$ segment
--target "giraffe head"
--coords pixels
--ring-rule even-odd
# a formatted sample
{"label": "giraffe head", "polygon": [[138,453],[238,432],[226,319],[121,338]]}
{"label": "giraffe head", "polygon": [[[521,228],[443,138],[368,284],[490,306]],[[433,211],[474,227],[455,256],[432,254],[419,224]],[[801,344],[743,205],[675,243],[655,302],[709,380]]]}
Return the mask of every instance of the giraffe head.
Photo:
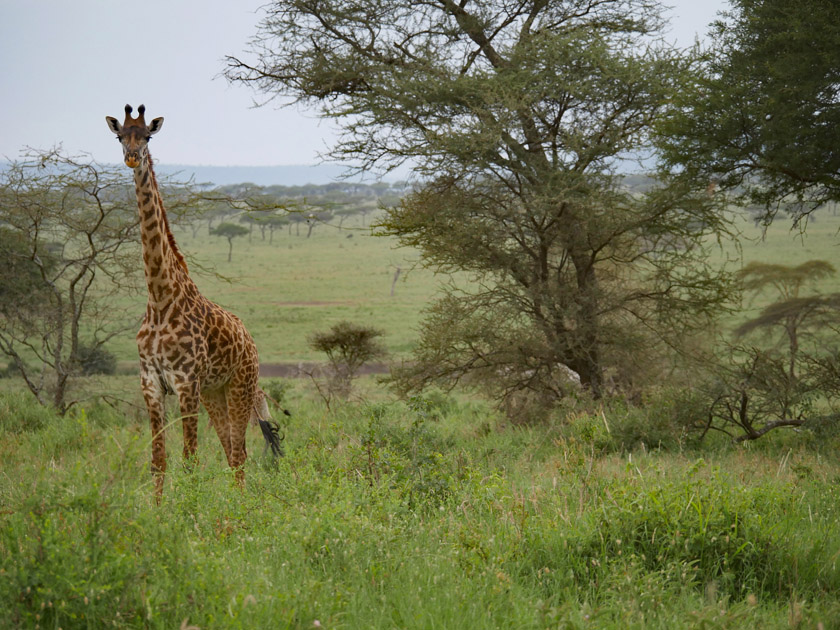
{"label": "giraffe head", "polygon": [[150,125],[147,125],[144,119],[145,105],[138,106],[138,117],[132,118],[131,113],[133,108],[129,105],[125,105],[125,121],[121,125],[116,118],[105,116],[108,126],[122,144],[125,164],[131,168],[135,168],[148,158],[148,140],[162,128],[163,118],[159,117],[152,120]]}

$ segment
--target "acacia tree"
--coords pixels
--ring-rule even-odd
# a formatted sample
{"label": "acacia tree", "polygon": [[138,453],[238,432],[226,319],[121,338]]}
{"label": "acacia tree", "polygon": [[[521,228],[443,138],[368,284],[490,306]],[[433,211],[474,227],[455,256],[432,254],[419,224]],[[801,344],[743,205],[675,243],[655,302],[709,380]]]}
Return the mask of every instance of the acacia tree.
{"label": "acacia tree", "polygon": [[133,193],[126,185],[123,170],[93,163],[88,156],[69,156],[58,150],[31,152],[9,166],[0,176],[0,257],[7,267],[0,282],[4,305],[0,309],[0,352],[9,358],[40,404],[51,404],[63,414],[73,402],[67,397],[70,378],[82,370],[85,354],[101,352],[108,341],[131,325],[131,319],[114,307],[113,296],[136,286],[139,254],[133,243],[138,242],[136,208]]}
{"label": "acacia tree", "polygon": [[222,237],[227,239],[229,246],[227,262],[231,262],[232,258],[232,254],[233,238],[249,235],[250,231],[249,229],[241,225],[227,222],[223,222],[209,231],[211,235]]}
{"label": "acacia tree", "polygon": [[[111,339],[134,328],[142,308],[135,315],[120,307],[117,298],[143,288],[136,197],[125,176],[124,168],[97,164],[89,155],[69,155],[59,149],[27,152],[0,173],[0,258],[4,266],[0,279],[0,354],[6,356],[38,401],[63,413],[74,404],[71,388],[73,377],[108,367],[107,344]],[[160,185],[165,186],[171,220],[188,217],[197,206],[194,189],[162,179]]]}
{"label": "acacia tree", "polygon": [[837,319],[836,307],[838,300],[838,294],[824,296],[818,293],[807,295],[800,295],[803,286],[817,282],[836,273],[836,269],[828,262],[820,260],[811,260],[797,266],[752,262],[737,273],[745,291],[755,294],[760,294],[769,290],[774,292],[777,299],[762,310],[759,315],[741,324],[736,330],[737,335],[742,336],[756,331],[782,329],[788,345],[788,377],[793,381],[796,377],[796,370],[799,360],[801,335],[807,324],[812,330],[820,328],[820,324],[830,324]]}
{"label": "acacia tree", "polygon": [[275,231],[289,223],[288,216],[271,213],[266,215],[262,218],[269,231],[269,245],[273,244],[273,240]]}
{"label": "acacia tree", "polygon": [[351,390],[352,382],[356,377],[359,370],[364,364],[374,359],[383,357],[386,353],[386,349],[378,340],[384,333],[376,328],[363,326],[346,321],[342,321],[332,326],[328,331],[313,333],[308,339],[309,347],[326,353],[330,366],[330,390],[343,398],[347,398]]}
{"label": "acacia tree", "polygon": [[661,146],[670,165],[679,165],[687,176],[704,182],[714,181],[721,189],[735,191],[743,202],[757,204],[765,208],[765,222],[770,221],[782,205],[798,218],[828,201],[840,202],[840,28],[840,3],[824,0],[731,0],[732,9],[713,25],[710,44],[701,71],[687,80],[683,92],[676,94],[670,116],[661,129]]}
{"label": "acacia tree", "polygon": [[651,0],[536,0],[483,2],[436,0],[419,4],[405,0],[320,1],[296,0],[270,3],[251,46],[252,59],[228,58],[227,77],[274,97],[287,97],[318,107],[322,115],[342,122],[344,134],[330,153],[334,158],[386,170],[410,161],[419,181],[399,205],[388,210],[379,230],[421,250],[425,264],[442,271],[467,271],[476,282],[466,291],[452,289],[430,309],[414,364],[401,375],[407,389],[433,382],[449,384],[475,376],[501,394],[520,389],[548,390],[559,397],[572,369],[594,395],[601,395],[607,366],[638,374],[634,366],[650,364],[658,341],[676,342],[675,330],[690,331],[719,306],[727,291],[721,277],[703,263],[703,239],[723,227],[713,199],[677,184],[637,196],[624,188],[616,170],[628,154],[645,150],[650,130],[690,71],[690,61],[652,41],[661,26],[659,3]]}
{"label": "acacia tree", "polygon": [[704,434],[710,430],[724,432],[737,441],[758,439],[770,431],[784,427],[800,427],[819,418],[820,407],[826,403],[836,405],[838,392],[837,349],[829,341],[836,337],[840,312],[840,294],[805,293],[802,289],[834,274],[835,268],[825,261],[813,260],[794,266],[753,262],[738,273],[744,290],[757,296],[770,294],[775,300],[735,329],[735,334],[742,339],[762,332],[769,343],[761,347],[750,345],[726,345],[722,348],[723,356],[710,364],[707,378],[698,378],[697,388],[709,401],[707,419],[697,427]]}

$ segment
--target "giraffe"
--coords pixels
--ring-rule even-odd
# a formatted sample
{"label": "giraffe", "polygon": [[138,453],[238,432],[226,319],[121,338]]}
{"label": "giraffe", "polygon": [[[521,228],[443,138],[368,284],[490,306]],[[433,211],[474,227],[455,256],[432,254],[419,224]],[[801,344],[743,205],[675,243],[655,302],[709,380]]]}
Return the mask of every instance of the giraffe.
{"label": "giraffe", "polygon": [[137,118],[132,118],[132,107],[126,104],[124,123],[107,115],[107,124],[122,145],[125,165],[133,169],[140,224],[142,252],[148,297],[144,319],[136,337],[140,359],[142,393],[150,419],[152,438],[152,470],[157,502],[161,500],[166,469],[165,426],[165,394],[177,394],[182,420],[185,464],[189,470],[196,463],[198,414],[200,402],[206,408],[238,485],[244,488],[245,438],[249,420],[257,420],[274,456],[281,455],[277,425],[268,421],[264,394],[258,387],[259,362],[255,343],[240,319],[204,297],[190,276],[187,265],[170,229],[148,150],[148,142],[162,127],[163,117],[155,118],[147,125],[144,118],[145,106],[139,105]]}

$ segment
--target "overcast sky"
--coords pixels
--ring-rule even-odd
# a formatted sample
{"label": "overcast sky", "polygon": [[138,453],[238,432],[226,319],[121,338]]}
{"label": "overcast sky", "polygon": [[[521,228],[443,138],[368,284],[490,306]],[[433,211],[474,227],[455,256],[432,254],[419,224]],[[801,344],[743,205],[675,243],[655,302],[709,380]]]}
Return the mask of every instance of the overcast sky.
{"label": "overcast sky", "polygon": [[[260,18],[259,8],[268,0],[151,0],[128,2],[121,0],[0,0],[0,158],[16,159],[24,147],[48,148],[60,143],[70,152],[85,151],[101,162],[119,162],[121,152],[103,118],[108,114],[122,120],[124,104],[147,105],[146,119],[164,115],[166,128],[155,139],[154,153],[163,164],[254,165],[314,164],[335,135],[328,122],[318,121],[313,112],[270,106],[252,108],[253,93],[243,85],[230,86],[220,75],[225,54],[241,55]],[[674,7],[668,39],[686,46],[703,36],[717,12],[726,8],[725,0],[665,0]]]}

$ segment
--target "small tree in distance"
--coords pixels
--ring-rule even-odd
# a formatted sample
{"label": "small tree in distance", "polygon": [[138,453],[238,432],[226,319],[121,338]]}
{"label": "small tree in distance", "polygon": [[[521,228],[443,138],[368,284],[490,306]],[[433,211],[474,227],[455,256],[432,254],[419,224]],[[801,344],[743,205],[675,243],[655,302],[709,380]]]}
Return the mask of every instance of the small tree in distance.
{"label": "small tree in distance", "polygon": [[714,365],[712,378],[702,386],[709,398],[708,415],[702,426],[702,436],[711,429],[727,434],[737,442],[758,439],[770,431],[782,427],[800,427],[811,421],[820,420],[821,401],[833,404],[837,396],[836,361],[837,351],[825,343],[835,336],[840,317],[840,294],[803,293],[802,289],[834,274],[835,268],[826,261],[812,260],[797,266],[751,262],[739,274],[743,289],[756,295],[770,293],[777,299],[735,329],[736,336],[743,338],[763,333],[766,343],[759,347],[751,345],[726,345],[723,358]]}
{"label": "small tree in distance", "polygon": [[226,238],[229,244],[229,249],[227,261],[231,263],[232,255],[232,243],[234,238],[249,234],[249,229],[241,225],[225,222],[211,229],[210,234]]}
{"label": "small tree in distance", "polygon": [[788,374],[791,379],[795,378],[797,365],[799,358],[801,329],[810,326],[811,330],[818,330],[825,317],[836,319],[837,295],[825,296],[817,294],[802,297],[799,293],[803,285],[816,282],[835,274],[836,270],[830,263],[820,260],[813,260],[794,267],[790,266],[754,262],[749,264],[738,274],[744,289],[757,294],[769,289],[777,293],[778,300],[769,305],[757,316],[743,323],[736,331],[739,337],[759,330],[769,331],[781,328],[788,342]]}
{"label": "small tree in distance", "polygon": [[376,340],[383,335],[383,331],[372,327],[361,326],[347,321],[341,321],[331,327],[328,331],[315,333],[308,338],[310,348],[326,353],[331,369],[329,386],[331,392],[343,398],[349,395],[353,381],[361,367],[370,360],[384,356],[387,350]]}

